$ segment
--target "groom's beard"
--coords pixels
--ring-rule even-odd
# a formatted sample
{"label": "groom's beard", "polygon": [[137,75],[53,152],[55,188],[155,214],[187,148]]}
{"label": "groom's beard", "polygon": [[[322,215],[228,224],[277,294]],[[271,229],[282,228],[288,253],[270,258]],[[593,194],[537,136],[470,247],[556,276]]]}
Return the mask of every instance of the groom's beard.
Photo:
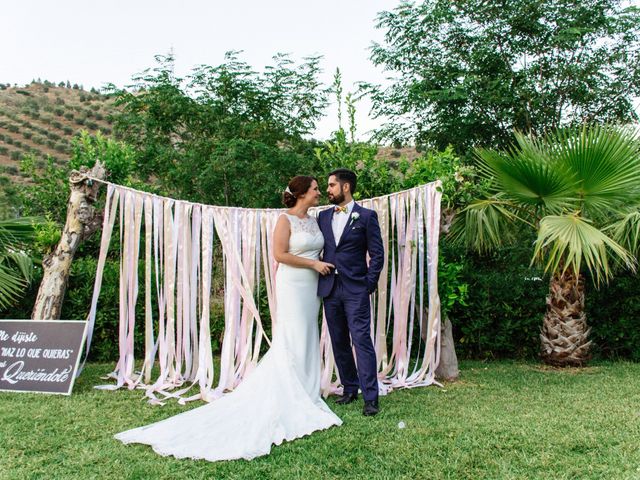
{"label": "groom's beard", "polygon": [[342,203],[345,199],[345,197],[343,193],[341,193],[335,196],[329,196],[329,201],[331,204],[338,205]]}

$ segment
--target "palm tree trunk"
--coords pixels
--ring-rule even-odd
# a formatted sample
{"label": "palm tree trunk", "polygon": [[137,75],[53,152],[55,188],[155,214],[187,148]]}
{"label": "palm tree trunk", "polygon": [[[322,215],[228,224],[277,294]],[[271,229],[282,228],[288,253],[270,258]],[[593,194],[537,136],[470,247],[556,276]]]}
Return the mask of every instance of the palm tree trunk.
{"label": "palm tree trunk", "polygon": [[541,357],[546,364],[557,366],[583,366],[590,358],[589,350],[591,343],[588,339],[590,329],[587,325],[584,309],[585,302],[584,277],[568,269],[563,273],[555,273],[552,277],[550,283],[550,291],[546,301],[547,307],[540,336],[541,340]]}

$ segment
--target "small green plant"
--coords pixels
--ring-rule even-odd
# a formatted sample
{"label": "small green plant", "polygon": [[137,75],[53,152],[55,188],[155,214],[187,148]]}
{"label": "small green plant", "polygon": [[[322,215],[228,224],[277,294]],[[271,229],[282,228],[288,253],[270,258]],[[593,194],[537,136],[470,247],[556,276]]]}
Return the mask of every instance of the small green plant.
{"label": "small green plant", "polygon": [[44,222],[39,225],[35,230],[35,236],[34,245],[39,252],[43,254],[48,254],[54,249],[60,240],[61,236],[61,225],[54,221],[51,216],[47,216]]}

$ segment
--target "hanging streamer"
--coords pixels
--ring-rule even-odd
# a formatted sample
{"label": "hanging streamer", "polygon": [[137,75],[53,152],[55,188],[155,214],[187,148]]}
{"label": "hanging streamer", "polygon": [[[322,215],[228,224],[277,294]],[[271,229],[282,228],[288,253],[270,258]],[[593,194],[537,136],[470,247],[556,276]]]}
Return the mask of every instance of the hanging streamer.
{"label": "hanging streamer", "polygon": [[[273,256],[272,233],[281,210],[210,206],[162,197],[102,181],[108,185],[101,246],[91,307],[88,319],[87,351],[90,346],[105,262],[116,216],[119,211],[121,243],[120,261],[119,358],[111,377],[116,383],[97,387],[111,390],[123,387],[144,389],[150,402],[160,404],[167,398],[176,398],[181,403],[197,399],[211,401],[234,389],[257,364],[263,340],[269,343],[258,306],[262,295],[266,294],[272,332],[278,319],[275,293],[276,263]],[[380,394],[398,388],[408,388],[432,384],[439,359],[440,305],[437,286],[438,246],[441,195],[438,181],[405,191],[362,201],[362,206],[377,211],[384,248],[384,264],[377,290],[371,297],[372,315],[372,337],[377,357]],[[219,376],[216,384],[210,325],[211,283],[214,240],[217,234],[223,258],[225,325],[219,362]],[[324,396],[341,391],[324,314],[319,338],[322,360],[321,387]],[[136,328],[144,335],[144,352],[134,352]],[[144,300],[139,299],[138,278],[144,278]],[[160,367],[156,377],[151,374],[154,363]],[[313,216],[326,206],[309,210]],[[138,312],[144,312],[138,325],[136,321]],[[136,371],[136,358],[142,366]]]}

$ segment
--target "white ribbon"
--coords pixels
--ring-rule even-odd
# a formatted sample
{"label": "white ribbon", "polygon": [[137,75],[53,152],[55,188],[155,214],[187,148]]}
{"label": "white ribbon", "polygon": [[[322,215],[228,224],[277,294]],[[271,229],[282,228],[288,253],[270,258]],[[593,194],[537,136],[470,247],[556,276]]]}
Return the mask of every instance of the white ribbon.
{"label": "white ribbon", "polygon": [[[209,206],[161,197],[108,183],[102,239],[90,312],[86,351],[90,346],[104,266],[117,210],[120,214],[121,236],[119,359],[112,376],[117,384],[98,388],[143,388],[151,403],[162,404],[166,398],[177,398],[180,403],[198,399],[211,401],[236,387],[257,363],[264,331],[259,310],[260,282],[264,281],[273,331],[276,321],[275,281],[277,265],[273,257],[272,233],[281,210]],[[441,194],[438,190],[439,181],[405,191],[364,201],[362,205],[377,211],[384,248],[384,262],[377,292],[371,296],[372,318],[372,337],[377,357],[380,392],[384,394],[396,388],[409,388],[433,383],[439,355],[440,305],[437,286],[438,247]],[[225,326],[222,345],[218,383],[214,385],[214,361],[210,337],[210,305],[214,230],[219,238],[223,253]],[[341,390],[324,317],[320,334],[321,366],[321,389],[324,396]],[[142,307],[137,303],[140,234],[142,222],[144,226],[144,301]],[[144,308],[144,352],[134,352],[135,319],[137,308]],[[144,360],[140,372],[134,371],[135,356]],[[157,360],[160,373],[153,380],[151,366]],[[151,293],[154,282],[157,298],[154,304]],[[199,392],[185,396],[194,385]],[[391,334],[391,352],[387,351],[387,340]],[[309,213],[315,216],[321,208],[314,208]],[[420,340],[412,342],[416,329]],[[425,278],[427,282],[426,300],[424,294]],[[158,326],[154,333],[154,316]]]}

